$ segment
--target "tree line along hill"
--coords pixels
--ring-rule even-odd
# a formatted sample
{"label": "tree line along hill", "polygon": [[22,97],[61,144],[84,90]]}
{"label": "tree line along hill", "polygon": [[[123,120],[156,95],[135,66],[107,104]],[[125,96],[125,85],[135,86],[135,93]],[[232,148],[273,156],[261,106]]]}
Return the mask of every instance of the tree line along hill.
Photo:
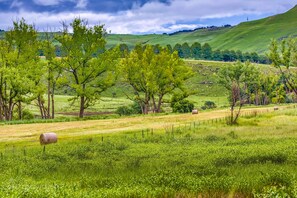
{"label": "tree line along hill", "polygon": [[[256,60],[253,62],[267,63],[266,53],[269,49],[269,45],[272,39],[281,40],[291,37],[297,37],[297,5],[294,8],[284,13],[254,21],[244,22],[236,26],[230,26],[228,25],[217,28],[212,27],[203,28],[199,28],[193,31],[181,31],[174,34],[154,34],[142,35],[120,34],[108,34],[106,37],[108,49],[116,45],[121,44],[127,45],[128,49],[133,49],[136,44],[146,45],[145,44],[165,46],[171,43],[171,47],[176,49],[181,48],[180,45],[187,51],[187,46],[186,45],[192,46],[195,44],[200,43],[202,46],[207,43],[211,47],[212,53],[212,57],[202,58],[204,57],[198,57],[200,59],[224,61],[245,60]],[[196,58],[195,55],[187,55],[187,52],[183,52],[180,49],[179,54],[181,58]],[[45,34],[41,32],[39,34],[39,39],[43,40]],[[0,31],[0,38],[4,37],[4,31]],[[59,43],[56,43],[58,52]]]}

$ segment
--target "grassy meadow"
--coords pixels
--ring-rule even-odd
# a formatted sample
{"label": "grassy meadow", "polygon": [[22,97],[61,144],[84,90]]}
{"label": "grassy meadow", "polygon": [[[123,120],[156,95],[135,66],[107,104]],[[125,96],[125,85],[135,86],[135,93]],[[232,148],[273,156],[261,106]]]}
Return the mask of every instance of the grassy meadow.
{"label": "grassy meadow", "polygon": [[[195,115],[190,114],[130,117],[115,119],[61,123],[15,125],[8,125],[0,126],[1,136],[0,148],[0,197],[7,197],[297,197],[297,151],[296,147],[297,137],[296,129],[297,125],[297,109],[293,106],[282,106],[279,111],[273,111],[273,107],[267,109],[259,108],[246,109],[237,126],[228,126],[223,118],[227,115],[227,110],[210,111]],[[44,152],[38,141],[38,134],[51,130],[58,134],[59,140],[57,144],[47,145]]]}

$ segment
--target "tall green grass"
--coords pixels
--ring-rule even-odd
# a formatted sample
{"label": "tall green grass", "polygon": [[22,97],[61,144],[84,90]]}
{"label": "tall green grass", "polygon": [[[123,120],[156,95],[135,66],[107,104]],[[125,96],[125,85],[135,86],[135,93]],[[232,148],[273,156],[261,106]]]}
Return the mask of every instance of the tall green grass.
{"label": "tall green grass", "polygon": [[7,197],[195,197],[199,196],[208,197],[265,197],[285,196],[296,197],[297,187],[297,150],[296,146],[297,134],[289,131],[297,127],[296,109],[290,109],[283,112],[274,112],[266,114],[243,117],[238,126],[229,126],[222,122],[207,122],[170,127],[157,131],[147,129],[119,134],[108,134],[73,140],[61,140],[56,144],[46,146],[45,152],[38,142],[27,144],[12,143],[8,144],[2,143],[0,151],[0,197]]}

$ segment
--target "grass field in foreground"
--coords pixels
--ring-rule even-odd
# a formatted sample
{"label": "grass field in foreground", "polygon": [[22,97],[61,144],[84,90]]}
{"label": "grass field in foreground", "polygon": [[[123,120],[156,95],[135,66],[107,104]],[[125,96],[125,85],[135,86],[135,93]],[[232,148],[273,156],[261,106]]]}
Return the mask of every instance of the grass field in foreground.
{"label": "grass field in foreground", "polygon": [[[45,151],[32,139],[24,139],[19,142],[2,142],[0,150],[0,197],[297,197],[297,149],[296,145],[297,139],[297,112],[295,108],[261,114],[253,113],[240,119],[239,126],[229,126],[222,122],[200,122],[194,126],[191,115],[179,115],[184,120],[179,123],[189,123],[165,128],[162,122],[171,120],[176,121],[178,115],[173,115],[157,117],[152,116],[137,118],[129,118],[114,120],[113,125],[129,123],[133,126],[144,124],[144,128],[136,128],[118,133],[97,134],[89,133],[92,127],[109,127],[108,125],[100,126],[100,121],[96,124],[88,121],[79,123],[80,129],[76,131],[76,123],[72,123],[73,128],[63,129],[66,125],[56,125],[56,129],[63,131],[69,136],[65,136],[56,144],[48,145]],[[146,130],[148,122],[157,125],[160,121],[162,127],[158,130]],[[209,114],[201,114],[198,120],[217,116],[219,112],[215,111]],[[13,127],[17,130],[20,125],[0,127],[1,132],[8,127]],[[44,125],[38,125],[47,130],[54,126]],[[37,125],[27,125],[32,130],[36,129]],[[77,137],[70,139],[73,130]],[[25,124],[19,128],[24,130]],[[14,132],[7,130],[7,134]]]}

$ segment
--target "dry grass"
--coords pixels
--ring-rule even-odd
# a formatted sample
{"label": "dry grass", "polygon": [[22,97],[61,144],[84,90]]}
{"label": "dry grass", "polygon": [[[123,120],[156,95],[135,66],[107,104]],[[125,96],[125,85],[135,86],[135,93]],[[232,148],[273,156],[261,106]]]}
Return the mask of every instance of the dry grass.
{"label": "dry grass", "polygon": [[[48,132],[53,132],[57,133],[60,139],[65,139],[96,134],[119,133],[117,132],[135,131],[145,129],[155,129],[153,130],[164,129],[170,127],[173,125],[178,125],[214,119],[227,117],[229,112],[225,109],[199,113],[198,115],[186,114],[165,115],[157,116],[153,115],[133,117],[115,119],[101,120],[79,121],[72,122],[54,123],[12,125],[6,125],[0,126],[0,142],[38,142],[39,136],[41,133]],[[244,109],[242,113],[253,112],[261,112],[272,111],[274,107],[267,107],[263,108],[254,108]]]}

